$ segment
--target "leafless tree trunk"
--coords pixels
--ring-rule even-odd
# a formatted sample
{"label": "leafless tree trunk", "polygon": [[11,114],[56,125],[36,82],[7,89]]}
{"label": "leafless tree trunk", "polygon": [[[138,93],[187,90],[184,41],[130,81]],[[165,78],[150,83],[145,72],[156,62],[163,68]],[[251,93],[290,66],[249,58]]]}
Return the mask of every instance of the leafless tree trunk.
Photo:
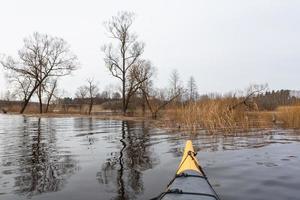
{"label": "leafless tree trunk", "polygon": [[56,79],[50,82],[51,86],[50,84],[50,90],[45,92],[49,93],[48,94],[47,98],[47,102],[45,112],[47,113],[49,110],[49,106],[51,101],[53,97],[54,95],[55,97],[55,92],[57,88],[57,82],[58,80]]}
{"label": "leafless tree trunk", "polygon": [[191,76],[188,82],[188,97],[189,101],[195,101],[198,95],[196,82],[193,76]]}
{"label": "leafless tree trunk", "polygon": [[94,98],[95,98],[99,91],[99,90],[96,84],[95,84],[93,79],[88,79],[87,82],[88,82],[87,89],[89,96],[90,101],[89,104],[89,109],[88,113],[90,116],[94,102]]}
{"label": "leafless tree trunk", "polygon": [[180,101],[181,96],[183,93],[183,88],[179,75],[178,71],[176,69],[172,71],[170,78],[170,90],[169,99],[171,99],[176,96],[176,98],[171,101],[173,101],[177,102]]}
{"label": "leafless tree trunk", "polygon": [[84,103],[85,99],[87,95],[88,91],[86,86],[80,86],[77,90],[76,94],[75,95],[78,100],[80,105],[79,104],[80,108],[80,114],[82,111],[82,107]]}
{"label": "leafless tree trunk", "polygon": [[143,96],[152,115],[152,118],[156,119],[159,111],[166,107],[166,106],[172,102],[177,101],[183,95],[184,91],[184,90],[180,82],[179,74],[178,74],[177,70],[174,70],[171,75],[170,81],[171,87],[169,90],[168,95],[164,94],[161,92],[153,91],[153,90],[150,83],[146,81],[141,84],[140,89],[142,92]]}
{"label": "leafless tree trunk", "polygon": [[[152,97],[149,95],[149,91],[145,90],[145,88],[143,87],[141,87],[142,92],[145,99],[148,107],[151,113],[153,119],[156,119],[159,111],[164,108],[169,104],[172,102],[181,95],[183,94],[179,93],[178,93],[173,96],[169,97],[170,98],[166,100],[162,99],[158,99],[157,97],[153,96]],[[151,104],[151,99],[154,102],[152,103]]]}
{"label": "leafless tree trunk", "polygon": [[[122,84],[122,103],[123,113],[125,116],[127,109],[129,100],[126,98],[130,98],[131,94],[126,93],[130,90],[126,89],[130,83],[128,83],[128,73],[138,60],[143,52],[144,48],[144,43],[137,41],[137,35],[131,32],[130,31],[132,24],[134,20],[134,14],[129,12],[120,12],[117,16],[113,16],[109,21],[105,23],[110,38],[114,39],[117,43],[114,49],[111,43],[103,47],[103,51],[105,54],[104,60],[106,64],[112,75],[120,80]],[[129,87],[133,87],[130,84]]]}
{"label": "leafless tree trunk", "polygon": [[39,102],[39,112],[42,113],[43,111],[43,105],[42,98],[43,88],[42,90],[43,85],[41,83],[38,87],[37,92],[37,94],[36,92]]}
{"label": "leafless tree trunk", "polygon": [[78,67],[77,58],[70,50],[69,46],[63,39],[42,34],[34,33],[32,37],[26,38],[24,40],[24,46],[19,52],[19,60],[17,61],[9,57],[5,60],[1,60],[1,64],[5,67],[4,68],[17,74],[22,77],[22,76],[26,76],[30,77],[33,81],[33,85],[28,95],[20,112],[22,114],[25,110],[27,105],[35,91],[41,86],[48,77],[55,77],[64,76],[69,74]]}
{"label": "leafless tree trunk", "polygon": [[131,98],[136,92],[138,90],[146,84],[146,82],[149,82],[154,73],[154,68],[151,63],[150,61],[144,60],[138,60],[136,64],[134,64],[132,68],[130,70],[127,78],[128,82],[128,87],[126,88],[127,92],[126,93],[127,95],[125,99],[125,109],[127,110]]}

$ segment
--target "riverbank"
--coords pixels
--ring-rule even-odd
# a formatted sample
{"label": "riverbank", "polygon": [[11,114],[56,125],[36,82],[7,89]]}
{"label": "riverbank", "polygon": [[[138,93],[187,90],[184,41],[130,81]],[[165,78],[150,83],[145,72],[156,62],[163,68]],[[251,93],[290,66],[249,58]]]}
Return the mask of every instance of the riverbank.
{"label": "riverbank", "polygon": [[[125,116],[120,113],[112,112],[99,112],[91,115],[71,113],[45,113],[41,114],[37,113],[26,113],[21,115],[31,117],[58,118],[74,117],[79,118],[91,118],[105,120],[135,121],[145,121],[149,126],[163,129],[169,132],[180,131],[187,133],[195,133],[204,132],[210,134],[219,134],[230,135],[238,133],[246,134],[247,132],[263,130],[272,130],[278,128],[295,129],[299,129],[299,112],[300,108],[288,107],[283,107],[271,112],[264,112],[260,111],[254,112],[246,112],[239,116],[241,118],[226,118],[231,120],[231,123],[224,120],[224,115],[215,116],[215,119],[209,118],[197,118],[202,112],[194,108],[190,108],[187,110],[179,109],[167,109],[163,111],[157,119],[152,119],[150,112],[143,115],[140,113],[133,113],[129,116]],[[11,112],[6,115],[20,115],[19,113]]]}
{"label": "riverbank", "polygon": [[143,121],[148,119],[147,117],[137,116],[125,116],[121,114],[106,114],[108,115],[102,114],[90,114],[92,115],[85,114],[67,113],[41,113],[43,114],[37,113],[25,113],[21,114],[16,112],[6,112],[8,113],[3,113],[1,114],[12,115],[21,115],[31,117],[42,117],[49,118],[53,117],[58,118],[75,117],[82,118],[94,118],[106,120],[113,120],[132,121]]}

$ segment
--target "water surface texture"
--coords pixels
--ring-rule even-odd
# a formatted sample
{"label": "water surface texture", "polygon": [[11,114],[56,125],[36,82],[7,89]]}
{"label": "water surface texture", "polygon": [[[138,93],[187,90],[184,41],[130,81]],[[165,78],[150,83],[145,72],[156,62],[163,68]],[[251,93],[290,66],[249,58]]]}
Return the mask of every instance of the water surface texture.
{"label": "water surface texture", "polygon": [[172,178],[180,161],[184,145],[186,139],[193,139],[195,149],[199,151],[197,156],[215,189],[223,200],[261,200],[270,199],[274,200],[295,199],[300,199],[300,134],[291,131],[281,130],[266,131],[265,133],[254,133],[243,137],[200,135],[195,135],[180,133],[168,133],[160,129],[152,128],[145,122],[137,122],[106,120],[101,120],[90,118],[47,118],[29,117],[14,115],[0,115],[0,199],[7,200],[30,199],[54,199],[58,200],[69,199],[117,199],[121,200],[130,199],[149,199],[161,193]]}

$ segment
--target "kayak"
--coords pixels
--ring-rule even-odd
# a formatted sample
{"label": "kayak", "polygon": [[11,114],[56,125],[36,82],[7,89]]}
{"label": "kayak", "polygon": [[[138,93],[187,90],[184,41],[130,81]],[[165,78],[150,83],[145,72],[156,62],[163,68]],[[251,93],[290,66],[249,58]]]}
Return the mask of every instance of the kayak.
{"label": "kayak", "polygon": [[174,178],[170,182],[167,187],[166,191],[157,197],[152,200],[160,200],[220,200],[217,194],[209,182],[196,157],[196,153],[190,140],[187,140],[186,144],[182,159],[177,170]]}

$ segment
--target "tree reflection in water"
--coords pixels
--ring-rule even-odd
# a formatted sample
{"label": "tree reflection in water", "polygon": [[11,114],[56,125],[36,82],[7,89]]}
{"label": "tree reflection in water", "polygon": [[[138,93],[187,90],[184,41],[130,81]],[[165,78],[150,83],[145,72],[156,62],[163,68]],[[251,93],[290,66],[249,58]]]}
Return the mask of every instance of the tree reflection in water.
{"label": "tree reflection in water", "polygon": [[42,122],[40,118],[29,125],[30,121],[27,122],[25,117],[24,120],[24,124],[23,135],[15,146],[18,146],[20,155],[17,155],[16,158],[10,158],[13,159],[17,159],[17,175],[15,178],[15,183],[16,193],[24,194],[29,197],[35,195],[48,192],[60,191],[66,182],[67,178],[78,170],[78,163],[68,151],[61,151],[57,145],[56,134],[56,130],[51,127],[55,127],[50,120]]}
{"label": "tree reflection in water", "polygon": [[[99,132],[99,130],[98,129],[102,127],[98,127],[97,121],[91,117],[89,118],[75,118],[74,121],[75,122],[74,125],[76,131],[79,132],[74,136],[79,137],[83,138],[82,139],[83,145],[85,145],[92,146],[98,139],[95,135],[103,133],[104,132]],[[90,148],[89,146],[88,148]]]}
{"label": "tree reflection in water", "polygon": [[97,174],[97,178],[100,184],[112,184],[114,188],[116,188],[113,192],[117,194],[114,199],[123,200],[131,199],[135,199],[137,194],[142,193],[144,189],[142,175],[145,170],[153,168],[158,162],[153,154],[150,149],[150,140],[149,129],[145,125],[143,121],[141,125],[135,127],[133,122],[122,121],[121,134],[119,150],[118,152],[111,153],[110,156],[103,165],[101,171]]}

